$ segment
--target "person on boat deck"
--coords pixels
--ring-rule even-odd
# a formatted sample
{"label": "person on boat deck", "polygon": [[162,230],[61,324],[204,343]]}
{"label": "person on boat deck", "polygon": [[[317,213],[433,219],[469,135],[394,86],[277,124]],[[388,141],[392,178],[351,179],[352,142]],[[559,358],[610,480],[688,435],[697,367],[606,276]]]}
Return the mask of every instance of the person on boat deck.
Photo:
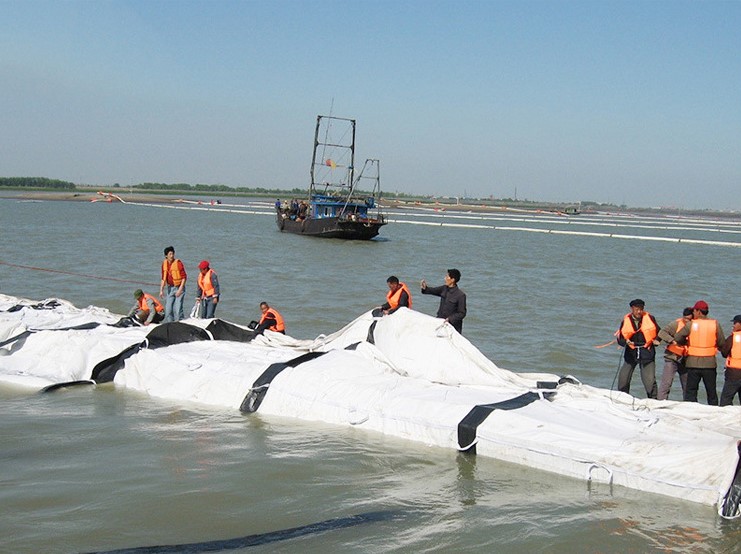
{"label": "person on boat deck", "polygon": [[733,326],[731,335],[727,337],[721,349],[722,356],[726,357],[725,368],[725,379],[720,399],[720,406],[727,406],[733,404],[734,395],[738,395],[739,401],[741,404],[741,315],[737,315],[732,319]]}
{"label": "person on boat deck", "polygon": [[461,272],[457,269],[448,269],[444,279],[444,285],[433,287],[429,287],[424,279],[421,282],[421,293],[438,296],[441,298],[436,317],[443,318],[449,323],[462,335],[462,330],[463,320],[466,315],[466,295],[457,285],[461,277]]}
{"label": "person on boat deck", "polygon": [[137,302],[128,313],[128,317],[135,318],[144,325],[148,325],[152,323],[159,323],[163,321],[165,317],[165,310],[161,303],[153,296],[144,292],[138,288],[134,293],[134,297]]}
{"label": "person on boat deck", "polygon": [[208,260],[202,260],[199,264],[199,273],[197,281],[198,289],[196,300],[200,303],[200,308],[199,313],[201,318],[209,319],[214,318],[216,307],[219,301],[220,293],[219,281],[216,272],[211,268]]}
{"label": "person on boat deck", "polygon": [[275,309],[270,307],[267,302],[260,302],[260,309],[262,313],[262,316],[255,329],[256,334],[262,334],[266,329],[272,331],[285,334],[285,325],[282,315]]}
{"label": "person on boat deck", "polygon": [[657,398],[657,386],[655,376],[655,348],[660,342],[656,340],[660,327],[653,316],[645,310],[645,302],[641,299],[634,299],[629,304],[631,311],[625,315],[620,327],[616,333],[617,343],[624,348],[624,362],[619,370],[618,379],[618,390],[629,394],[632,376],[636,366],[640,366],[641,378],[648,398]]}
{"label": "person on boat deck", "polygon": [[160,298],[165,298],[165,322],[178,321],[184,318],[183,302],[185,297],[187,275],[183,264],[180,260],[175,258],[175,251],[173,246],[169,246],[164,249],[164,254],[165,258],[162,263],[161,270],[162,275],[159,294]]}
{"label": "person on boat deck", "polygon": [[307,202],[302,200],[299,204],[298,213],[298,218],[299,220],[303,220],[307,217],[308,213],[308,207],[309,209]]}
{"label": "person on boat deck", "polygon": [[667,325],[659,331],[658,338],[667,343],[664,354],[664,366],[661,380],[658,391],[658,400],[667,400],[669,395],[675,374],[679,373],[679,378],[682,390],[682,400],[686,391],[687,373],[684,362],[687,354],[686,350],[686,346],[680,346],[675,344],[671,344],[674,340],[675,334],[691,320],[693,315],[693,310],[690,306],[683,309],[682,317],[679,318]]}
{"label": "person on boat deck", "polygon": [[725,338],[721,326],[716,320],[708,318],[709,306],[704,300],[698,300],[693,307],[693,319],[687,323],[685,327],[675,334],[675,343],[679,345],[687,345],[688,354],[685,363],[687,370],[687,386],[684,401],[698,402],[699,381],[703,381],[706,390],[708,404],[718,406],[718,399],[716,386],[717,374],[716,352],[725,344]]}
{"label": "person on boat deck", "polygon": [[386,302],[382,305],[373,310],[372,316],[376,317],[392,314],[401,307],[406,307],[411,309],[412,303],[411,294],[406,284],[399,281],[398,277],[391,275],[387,280],[387,284],[389,291],[386,297]]}

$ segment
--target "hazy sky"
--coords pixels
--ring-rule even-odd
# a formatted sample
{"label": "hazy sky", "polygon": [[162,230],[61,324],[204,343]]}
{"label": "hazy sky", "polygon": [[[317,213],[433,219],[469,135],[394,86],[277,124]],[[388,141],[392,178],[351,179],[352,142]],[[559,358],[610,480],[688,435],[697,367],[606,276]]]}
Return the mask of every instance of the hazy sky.
{"label": "hazy sky", "polygon": [[41,176],[88,184],[176,182],[288,188],[308,186],[315,116],[328,113],[357,119],[357,159],[380,158],[383,191],[558,201],[588,200],[632,205],[741,209],[741,1],[328,1],[0,1],[0,176]]}

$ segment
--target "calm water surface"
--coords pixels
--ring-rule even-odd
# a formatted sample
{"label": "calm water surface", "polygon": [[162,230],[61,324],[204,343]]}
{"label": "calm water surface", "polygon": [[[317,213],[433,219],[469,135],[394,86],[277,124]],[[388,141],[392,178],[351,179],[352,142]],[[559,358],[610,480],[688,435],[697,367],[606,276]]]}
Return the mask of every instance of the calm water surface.
{"label": "calm water surface", "polygon": [[[0,386],[0,552],[84,552],[153,545],[193,543],[272,532],[357,514],[382,511],[387,516],[376,521],[239,550],[272,552],[387,551],[548,552],[740,552],[741,523],[722,521],[710,507],[608,486],[587,487],[586,483],[484,458],[459,457],[456,453],[358,430],[174,403],[104,386],[43,396]],[[216,315],[242,324],[258,318],[258,303],[264,299],[282,311],[292,336],[305,339],[334,331],[384,300],[386,277],[394,273],[416,290],[422,278],[439,285],[448,267],[460,268],[469,308],[463,334],[500,366],[517,371],[567,372],[590,385],[611,387],[621,353],[613,347],[594,349],[610,340],[631,298],[642,297],[661,324],[677,317],[683,307],[703,297],[728,333],[730,318],[741,310],[735,284],[741,249],[721,245],[689,244],[517,231],[524,227],[741,242],[738,232],[690,228],[642,228],[627,220],[618,230],[582,217],[578,227],[560,222],[428,218],[397,211],[379,240],[363,243],[313,239],[278,233],[269,208],[251,203],[232,212],[79,202],[26,202],[1,198],[0,293],[38,300],[60,296],[82,307],[93,303],[122,314],[132,305],[134,288],[157,292],[163,247],[172,244],[195,282],[197,262],[207,257],[220,276],[223,300]],[[414,308],[435,315],[436,299],[415,294]],[[480,227],[414,225],[432,221]]]}

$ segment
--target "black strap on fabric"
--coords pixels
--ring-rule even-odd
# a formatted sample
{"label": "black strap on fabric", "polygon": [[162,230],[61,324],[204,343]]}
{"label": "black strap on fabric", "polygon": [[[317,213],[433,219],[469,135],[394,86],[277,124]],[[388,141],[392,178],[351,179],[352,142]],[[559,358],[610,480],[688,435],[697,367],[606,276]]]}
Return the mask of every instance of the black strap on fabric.
{"label": "black strap on fabric", "polygon": [[239,342],[249,342],[253,340],[256,335],[254,330],[245,329],[236,325],[217,319],[215,319],[205,328],[211,333],[215,340],[223,340]]}
{"label": "black strap on fabric", "polygon": [[272,364],[259,376],[246,396],[240,406],[240,411],[244,413],[253,413],[258,409],[272,381],[280,372],[289,367],[294,367],[323,355],[326,352],[309,352],[286,362],[281,362]]}
{"label": "black strap on fabric", "polygon": [[177,321],[161,324],[154,328],[147,336],[149,344],[148,348],[154,349],[187,342],[206,341],[211,340],[211,336],[202,328]]}
{"label": "black strap on fabric", "polygon": [[41,389],[40,393],[46,393],[51,392],[62,389],[71,388],[76,386],[91,385],[96,385],[95,381],[91,380],[76,380],[66,382],[53,384]]}
{"label": "black strap on fabric", "polygon": [[93,369],[91,375],[91,379],[98,383],[113,382],[116,372],[124,367],[125,360],[138,352],[145,347],[146,341],[133,345],[124,350],[115,356],[99,362]]}
{"label": "black strap on fabric", "polygon": [[[471,409],[469,413],[462,419],[458,426],[458,443],[462,452],[472,454],[476,453],[475,439],[478,426],[485,421],[488,416],[495,410],[512,410],[524,407],[541,398],[540,394],[533,392],[528,392],[517,397],[501,402],[483,405],[478,405]],[[545,392],[542,397],[548,398],[556,393],[551,392]]]}
{"label": "black strap on fabric", "polygon": [[367,340],[370,344],[375,344],[374,339],[374,332],[377,322],[378,321],[375,321],[370,325],[366,341]]}
{"label": "black strap on fabric", "polygon": [[741,444],[740,442],[738,448],[739,456],[739,460],[734,479],[723,504],[721,512],[721,516],[728,518],[734,518],[741,515]]}
{"label": "black strap on fabric", "polygon": [[0,347],[2,347],[8,344],[24,339],[32,333],[34,331],[26,330],[19,334],[1,342],[0,343]]}

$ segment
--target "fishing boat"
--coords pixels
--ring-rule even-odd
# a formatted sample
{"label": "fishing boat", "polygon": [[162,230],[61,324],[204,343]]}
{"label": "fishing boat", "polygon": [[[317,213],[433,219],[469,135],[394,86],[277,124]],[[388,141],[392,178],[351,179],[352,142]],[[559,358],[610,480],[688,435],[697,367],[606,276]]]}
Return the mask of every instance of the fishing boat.
{"label": "fishing boat", "polygon": [[580,479],[590,484],[607,483],[713,506],[724,519],[741,517],[741,408],[636,398],[624,393],[589,386],[566,374],[517,373],[498,367],[446,322],[403,307],[389,316],[375,317],[368,311],[334,333],[304,340],[266,330],[262,336],[243,326],[218,319],[194,319],[148,326],[131,326],[132,321],[95,306],[80,309],[59,298],[36,302],[0,294],[0,385],[56,394],[75,386],[116,387],[123,395],[127,389],[181,403],[196,403],[242,412],[246,417],[293,418],[355,428],[360,433],[380,433],[472,455],[486,456]]}
{"label": "fishing boat", "polygon": [[[317,119],[312,160],[310,172],[311,180],[307,200],[294,200],[276,204],[276,223],[280,231],[303,235],[327,238],[338,238],[354,240],[368,240],[377,236],[382,226],[386,224],[385,218],[380,209],[380,160],[367,158],[359,173],[355,172],[355,139],[356,120],[320,115]],[[372,185],[369,191],[362,190],[365,185]]]}

